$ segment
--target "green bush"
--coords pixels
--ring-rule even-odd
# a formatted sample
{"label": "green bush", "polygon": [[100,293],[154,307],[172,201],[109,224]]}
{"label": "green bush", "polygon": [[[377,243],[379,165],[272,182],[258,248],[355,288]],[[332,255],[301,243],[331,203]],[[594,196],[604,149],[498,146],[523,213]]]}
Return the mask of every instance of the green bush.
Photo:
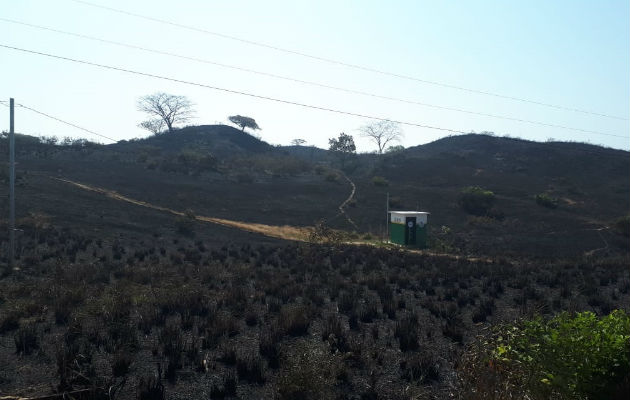
{"label": "green bush", "polygon": [[463,375],[473,387],[467,389],[479,392],[491,392],[502,391],[508,397],[579,399],[609,399],[617,387],[630,372],[630,317],[621,310],[616,310],[607,316],[599,318],[592,312],[570,314],[565,312],[547,320],[539,317],[498,328],[492,338],[484,341],[476,355],[468,358],[468,363],[464,362]]}
{"label": "green bush", "polygon": [[536,203],[541,206],[553,209],[557,208],[559,204],[559,202],[557,198],[549,196],[548,194],[543,193],[535,196]]}
{"label": "green bush", "polygon": [[495,201],[495,194],[491,191],[489,191],[477,186],[470,186],[463,189],[460,194],[459,202],[464,211],[470,214],[479,216],[488,214],[492,207]]}
{"label": "green bush", "polygon": [[372,183],[376,186],[387,186],[389,185],[389,181],[385,178],[380,176],[374,176],[372,179]]}

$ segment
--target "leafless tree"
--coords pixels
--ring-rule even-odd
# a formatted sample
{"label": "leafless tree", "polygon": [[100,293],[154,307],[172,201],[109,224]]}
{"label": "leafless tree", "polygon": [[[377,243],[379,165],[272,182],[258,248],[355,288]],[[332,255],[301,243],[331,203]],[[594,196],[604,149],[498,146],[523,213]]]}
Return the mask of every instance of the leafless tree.
{"label": "leafless tree", "polygon": [[[169,133],[173,133],[173,125],[180,123],[184,123],[190,120],[194,116],[193,103],[184,96],[177,96],[161,92],[144,96],[139,99],[137,105],[139,110],[157,118],[150,121],[153,128],[157,124],[156,120],[162,120],[168,129]],[[142,127],[146,128],[142,123]]]}
{"label": "leafless tree", "polygon": [[398,141],[403,137],[403,131],[397,123],[391,121],[383,120],[362,126],[359,130],[362,137],[367,137],[376,143],[378,147],[378,154],[382,154],[388,143]]}

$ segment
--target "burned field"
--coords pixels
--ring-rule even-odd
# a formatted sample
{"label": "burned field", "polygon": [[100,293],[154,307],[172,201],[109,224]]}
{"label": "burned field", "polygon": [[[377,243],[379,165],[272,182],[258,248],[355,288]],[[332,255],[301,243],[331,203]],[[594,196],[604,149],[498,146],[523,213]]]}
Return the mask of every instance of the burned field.
{"label": "burned field", "polygon": [[210,245],[194,238],[156,235],[138,240],[101,240],[50,227],[25,230],[20,262],[22,269],[5,276],[0,282],[0,395],[32,396],[93,388],[93,398],[147,399],[172,398],[270,398],[293,399],[324,398],[442,398],[464,394],[458,375],[459,360],[468,346],[495,324],[537,314],[550,315],[563,311],[591,310],[602,316],[617,308],[630,310],[630,282],[627,257],[560,260],[536,259],[471,259],[463,257],[430,255],[369,246],[311,244],[255,245]]}

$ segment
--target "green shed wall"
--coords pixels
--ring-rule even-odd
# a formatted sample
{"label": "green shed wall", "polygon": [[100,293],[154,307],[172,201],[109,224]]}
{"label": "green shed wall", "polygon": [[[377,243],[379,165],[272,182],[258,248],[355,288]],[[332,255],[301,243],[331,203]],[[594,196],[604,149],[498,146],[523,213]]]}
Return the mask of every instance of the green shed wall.
{"label": "green shed wall", "polygon": [[[401,245],[408,245],[405,242],[405,237],[406,225],[394,223],[390,223],[389,225],[390,229],[390,242]],[[416,247],[423,248],[427,247],[427,236],[428,223],[421,227],[416,223]]]}
{"label": "green shed wall", "polygon": [[397,244],[401,245],[405,245],[405,234],[406,226],[402,224],[390,223],[390,241]]}

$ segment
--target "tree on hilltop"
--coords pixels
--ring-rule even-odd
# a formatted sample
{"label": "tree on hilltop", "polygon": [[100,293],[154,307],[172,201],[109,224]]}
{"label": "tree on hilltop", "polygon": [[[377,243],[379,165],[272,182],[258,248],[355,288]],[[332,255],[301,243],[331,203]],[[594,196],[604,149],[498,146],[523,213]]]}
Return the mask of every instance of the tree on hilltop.
{"label": "tree on hilltop", "polygon": [[137,103],[138,110],[146,113],[155,118],[142,122],[139,126],[154,133],[160,133],[165,124],[168,129],[169,133],[173,133],[173,128],[174,124],[185,123],[194,117],[193,103],[184,96],[178,96],[169,94],[162,92],[152,94],[140,97]]}
{"label": "tree on hilltop", "polygon": [[363,126],[359,129],[362,137],[367,137],[377,144],[378,150],[378,154],[382,154],[388,143],[395,141],[399,141],[403,134],[402,130],[398,124],[394,122],[386,120],[381,120]]}
{"label": "tree on hilltop", "polygon": [[305,145],[307,141],[304,139],[298,138],[291,140],[291,145],[296,146],[301,146]]}
{"label": "tree on hilltop", "polygon": [[234,115],[236,116],[229,116],[228,118],[231,122],[240,127],[243,133],[245,128],[249,128],[253,130],[260,130],[261,128],[259,127],[254,119],[249,117],[238,115]]}

